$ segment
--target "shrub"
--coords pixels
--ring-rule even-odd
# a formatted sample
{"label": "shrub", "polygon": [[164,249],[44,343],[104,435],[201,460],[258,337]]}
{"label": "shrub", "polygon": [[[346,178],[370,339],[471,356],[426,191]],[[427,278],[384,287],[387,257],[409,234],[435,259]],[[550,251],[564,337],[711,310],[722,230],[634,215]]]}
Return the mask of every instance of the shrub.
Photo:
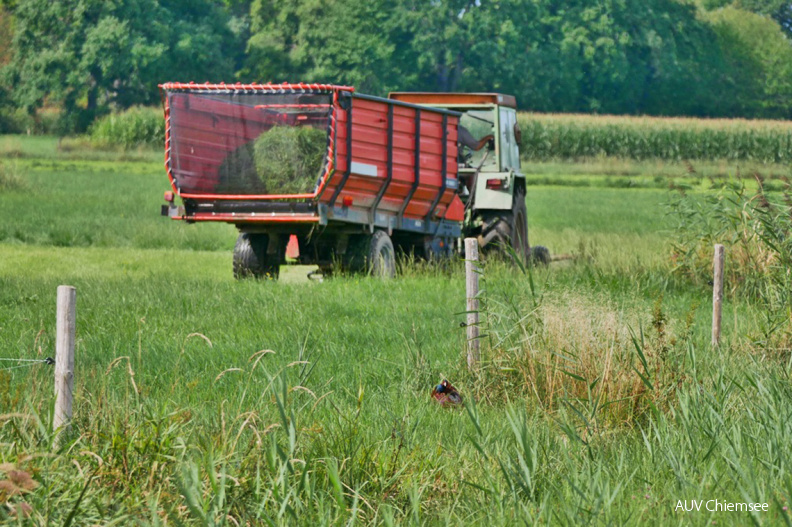
{"label": "shrub", "polygon": [[0,106],[0,134],[18,134],[24,132],[32,127],[32,118],[22,110],[13,108],[12,106]]}
{"label": "shrub", "polygon": [[91,127],[89,131],[92,142],[98,146],[119,146],[127,149],[143,147],[159,147],[164,145],[164,118],[161,110],[155,107],[133,107],[123,112],[110,114],[98,119]]}

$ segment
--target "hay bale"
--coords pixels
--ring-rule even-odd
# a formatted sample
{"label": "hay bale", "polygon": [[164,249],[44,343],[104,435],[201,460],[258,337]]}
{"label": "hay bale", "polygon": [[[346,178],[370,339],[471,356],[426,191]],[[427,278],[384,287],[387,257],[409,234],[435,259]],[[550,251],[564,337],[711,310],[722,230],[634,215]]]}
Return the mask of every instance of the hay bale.
{"label": "hay bale", "polygon": [[218,169],[218,183],[215,189],[217,193],[242,194],[251,194],[266,193],[266,188],[262,183],[258,176],[253,157],[253,146],[252,142],[243,145],[228,154]]}
{"label": "hay bale", "polygon": [[276,126],[259,136],[253,147],[253,158],[258,178],[270,194],[286,194],[311,192],[315,189],[320,171],[324,163],[327,149],[327,131],[310,127]]}

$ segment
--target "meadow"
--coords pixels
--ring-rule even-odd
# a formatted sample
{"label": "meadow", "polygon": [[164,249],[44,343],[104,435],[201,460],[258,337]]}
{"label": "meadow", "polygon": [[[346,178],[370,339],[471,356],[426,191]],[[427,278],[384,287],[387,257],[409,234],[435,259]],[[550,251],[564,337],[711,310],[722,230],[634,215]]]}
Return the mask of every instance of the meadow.
{"label": "meadow", "polygon": [[[484,267],[482,370],[472,375],[464,365],[464,280],[462,261],[432,266],[402,261],[399,277],[389,283],[355,275],[312,282],[295,266],[280,283],[233,281],[230,261],[236,230],[226,225],[184,225],[158,216],[166,180],[159,151],[99,151],[78,144],[59,148],[51,138],[0,137],[0,152],[6,152],[0,179],[0,358],[42,358],[54,355],[55,291],[59,284],[75,285],[78,299],[75,418],[72,433],[56,448],[52,437],[52,368],[42,364],[0,371],[0,521],[22,525],[355,525],[515,525],[699,525],[788,524],[792,490],[792,416],[789,354],[764,342],[768,310],[761,302],[730,287],[724,310],[724,345],[710,348],[711,291],[705,283],[673,272],[675,181],[688,180],[693,201],[713,191],[710,178],[669,163],[667,177],[647,164],[629,165],[630,174],[586,172],[578,165],[527,163],[530,240],[574,259],[524,271],[497,261]],[[768,503],[768,512],[679,512],[678,499]],[[447,377],[467,401],[463,408],[443,409],[430,400],[431,387]],[[600,159],[600,164],[624,168],[624,163]]]}

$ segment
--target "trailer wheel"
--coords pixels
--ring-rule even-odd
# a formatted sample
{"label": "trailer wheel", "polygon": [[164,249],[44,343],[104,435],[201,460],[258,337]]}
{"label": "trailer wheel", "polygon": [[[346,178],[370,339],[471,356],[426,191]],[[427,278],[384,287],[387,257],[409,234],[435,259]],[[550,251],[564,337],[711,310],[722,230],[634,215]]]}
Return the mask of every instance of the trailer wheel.
{"label": "trailer wheel", "polygon": [[268,254],[269,235],[257,233],[243,233],[238,236],[233,255],[233,270],[234,278],[238,280],[247,278],[266,279],[278,279],[282,254],[281,248],[274,254]]}
{"label": "trailer wheel", "polygon": [[394,245],[386,232],[378,230],[370,237],[369,250],[367,258],[367,270],[372,276],[389,279],[395,277],[396,270],[395,253]]}
{"label": "trailer wheel", "polygon": [[529,262],[530,250],[528,240],[527,217],[527,209],[525,201],[525,191],[516,188],[513,197],[512,211],[490,212],[482,214],[483,223],[479,237],[479,244],[483,249],[488,251],[494,248],[502,250],[506,247],[511,247],[519,258],[524,262]]}

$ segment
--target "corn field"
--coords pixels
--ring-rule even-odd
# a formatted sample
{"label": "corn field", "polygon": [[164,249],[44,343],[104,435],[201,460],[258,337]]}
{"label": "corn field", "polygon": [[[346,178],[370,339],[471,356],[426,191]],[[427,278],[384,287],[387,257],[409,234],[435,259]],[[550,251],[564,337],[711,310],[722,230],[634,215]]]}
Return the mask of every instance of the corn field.
{"label": "corn field", "polygon": [[521,113],[518,120],[522,133],[521,152],[523,159],[536,160],[575,160],[604,156],[638,160],[659,159],[674,161],[693,160],[716,160],[749,161],[765,163],[787,163],[792,161],[792,122],[727,119],[665,118]]}

